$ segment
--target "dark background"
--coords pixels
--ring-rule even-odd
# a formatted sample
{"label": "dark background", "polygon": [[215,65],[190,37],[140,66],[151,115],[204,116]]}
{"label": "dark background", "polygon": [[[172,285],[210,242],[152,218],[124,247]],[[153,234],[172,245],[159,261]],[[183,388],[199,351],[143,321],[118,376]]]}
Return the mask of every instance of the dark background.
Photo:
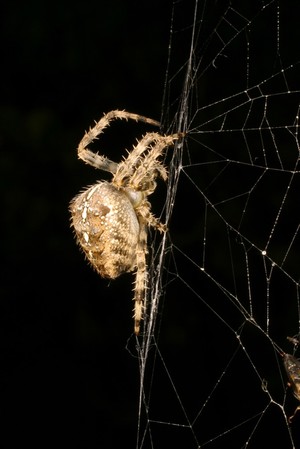
{"label": "dark background", "polygon": [[[136,436],[139,372],[138,362],[125,347],[132,336],[132,275],[125,275],[111,283],[100,279],[87,264],[75,243],[69,224],[68,203],[81,188],[94,182],[100,175],[77,159],[76,148],[85,130],[105,112],[115,109],[124,109],[160,120],[167,62],[172,1],[81,1],[30,1],[26,2],[11,1],[1,7],[1,76],[0,133],[1,225],[2,232],[1,245],[1,337],[0,341],[2,434],[10,438],[3,447],[10,448],[22,443],[40,447],[54,447],[58,442],[63,447],[96,448],[134,447]],[[116,133],[112,128],[101,139],[100,148],[115,161],[119,160],[122,153],[144,129],[141,125],[118,124]],[[221,83],[206,79],[206,88],[222,98]],[[178,47],[178,68],[182,64],[185,47]],[[179,85],[172,92],[174,99],[181,93]],[[186,14],[192,10],[193,2],[187,2]],[[223,2],[213,2],[217,11]],[[174,347],[168,356],[176,358]],[[221,81],[230,86],[230,78]],[[180,229],[180,220],[177,214],[177,224]]]}
{"label": "dark background", "polygon": [[[1,103],[0,107],[1,183],[1,332],[0,344],[1,374],[1,439],[8,437],[4,447],[17,447],[20,443],[40,447],[59,445],[79,448],[135,446],[139,371],[137,360],[126,350],[127,339],[132,335],[132,275],[126,275],[111,283],[98,277],[86,263],[76,244],[69,226],[68,203],[82,188],[98,179],[100,174],[77,159],[76,148],[86,129],[105,112],[119,108],[139,113],[159,120],[164,86],[171,11],[171,2],[151,1],[32,1],[27,2],[11,1],[1,5]],[[120,125],[103,137],[100,148],[116,161],[145,129],[139,125]]]}

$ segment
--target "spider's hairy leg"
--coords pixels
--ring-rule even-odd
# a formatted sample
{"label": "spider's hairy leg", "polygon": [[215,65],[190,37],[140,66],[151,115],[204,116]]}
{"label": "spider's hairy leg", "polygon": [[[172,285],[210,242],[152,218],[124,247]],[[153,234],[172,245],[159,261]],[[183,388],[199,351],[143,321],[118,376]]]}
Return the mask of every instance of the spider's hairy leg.
{"label": "spider's hairy leg", "polygon": [[109,172],[113,174],[115,174],[117,170],[118,164],[105,157],[91,151],[92,150],[86,149],[82,149],[80,152],[79,158],[83,160],[86,163],[98,169]]}
{"label": "spider's hairy leg", "polygon": [[154,145],[150,146],[148,154],[144,158],[140,167],[136,170],[132,179],[132,183],[133,187],[138,186],[143,178],[145,173],[152,175],[156,171],[161,177],[165,182],[167,178],[167,172],[163,164],[157,160],[162,154],[165,148],[174,144],[174,141],[178,140],[183,137],[181,133],[176,133],[176,134],[164,136],[159,135],[159,138],[153,139]]}
{"label": "spider's hairy leg", "polygon": [[140,230],[136,253],[136,276],[134,286],[134,331],[136,335],[139,335],[140,329],[140,322],[143,318],[144,312],[144,303],[148,280],[148,274],[146,260],[146,256],[148,252],[147,247],[147,226],[151,226],[161,232],[167,232],[167,227],[158,220],[150,211],[150,204],[146,200],[137,210],[139,218]]}
{"label": "spider's hairy leg", "polygon": [[[130,178],[130,187],[136,190],[144,177],[151,177],[155,170],[165,181],[167,178],[167,172],[163,164],[157,161],[157,158],[162,155],[164,149],[169,146],[174,144],[174,141],[183,137],[183,133],[178,133],[171,135],[163,136],[156,132],[152,132],[146,134],[128,154],[127,158],[122,161],[119,165],[114,178],[114,184],[121,187],[124,183],[124,178]],[[154,143],[153,147],[150,143]],[[148,152],[144,155],[143,155],[146,151]]]}
{"label": "spider's hairy leg", "polygon": [[165,233],[167,230],[167,226],[159,221],[159,219],[154,216],[150,211],[151,204],[147,201],[144,201],[136,210],[138,216],[142,217],[145,223],[147,223],[148,227],[151,227],[157,230],[161,233]]}
{"label": "spider's hairy leg", "polygon": [[[136,162],[140,157],[146,150],[150,150],[147,155],[149,162],[157,159],[162,153],[165,148],[173,144],[175,140],[180,139],[184,134],[178,133],[171,135],[164,136],[156,132],[149,132],[142,138],[128,155],[127,159],[124,160],[128,166],[135,166]],[[154,143],[154,147],[151,147],[150,143]]]}
{"label": "spider's hairy leg", "polygon": [[111,161],[107,158],[98,154],[93,153],[87,146],[94,141],[98,136],[104,132],[105,128],[107,128],[112,120],[119,119],[131,119],[137,121],[141,121],[150,124],[154,126],[159,126],[160,123],[152,119],[142,116],[138,114],[127,112],[128,111],[113,110],[106,114],[96,123],[94,127],[90,128],[88,132],[87,131],[79,144],[77,152],[78,152],[78,158],[81,159],[88,164],[93,166],[96,168],[113,173],[114,174],[117,169],[117,164]]}
{"label": "spider's hairy leg", "polygon": [[147,267],[146,263],[147,245],[147,231],[146,224],[143,218],[139,218],[140,226],[140,230],[139,239],[136,252],[136,263],[137,265],[135,282],[134,289],[135,294],[134,295],[134,331],[136,335],[139,335],[140,329],[140,322],[143,318],[144,308],[144,300],[145,294],[147,287]]}

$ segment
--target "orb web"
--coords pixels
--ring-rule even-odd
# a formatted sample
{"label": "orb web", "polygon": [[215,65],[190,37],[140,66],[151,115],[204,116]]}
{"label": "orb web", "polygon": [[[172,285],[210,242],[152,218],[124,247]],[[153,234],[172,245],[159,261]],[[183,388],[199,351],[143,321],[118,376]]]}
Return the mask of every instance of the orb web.
{"label": "orb web", "polygon": [[150,276],[143,335],[134,342],[140,373],[136,448],[180,447],[191,448],[224,448],[265,447],[266,438],[270,447],[276,443],[286,448],[300,447],[297,426],[300,414],[289,421],[298,403],[291,390],[283,362],[284,353],[297,356],[300,317],[299,288],[299,238],[300,216],[298,205],[299,178],[299,74],[297,17],[300,7],[289,1],[219,2],[194,1],[190,2],[174,2],[171,17],[169,50],[162,104],[163,133],[186,132],[185,140],[168,153],[169,176],[166,202],[163,211],[170,231],[163,237],[152,235],[149,269]]}

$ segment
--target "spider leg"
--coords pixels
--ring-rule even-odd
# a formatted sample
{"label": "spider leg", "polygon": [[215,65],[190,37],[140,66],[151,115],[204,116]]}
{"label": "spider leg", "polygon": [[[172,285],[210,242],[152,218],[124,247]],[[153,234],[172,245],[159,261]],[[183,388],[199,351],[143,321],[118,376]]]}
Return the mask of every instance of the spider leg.
{"label": "spider leg", "polygon": [[158,219],[149,211],[150,205],[146,200],[137,210],[139,218],[140,230],[136,254],[136,265],[137,265],[134,289],[134,331],[136,335],[139,335],[140,329],[140,321],[143,319],[145,294],[147,289],[148,280],[148,276],[146,260],[147,250],[147,225],[153,227],[161,232],[166,232],[167,228],[164,224],[160,223]]}
{"label": "spider leg", "polygon": [[119,119],[131,119],[137,121],[141,121],[155,126],[159,126],[161,124],[159,122],[143,116],[125,111],[113,110],[106,114],[97,122],[94,127],[90,128],[88,132],[86,132],[84,136],[80,142],[78,148],[78,157],[88,164],[93,166],[96,168],[113,173],[116,173],[118,164],[101,155],[93,153],[89,148],[87,148],[89,144],[95,140],[98,136],[104,132],[105,128],[109,125],[112,120]]}
{"label": "spider leg", "polygon": [[117,170],[118,164],[105,157],[91,151],[92,150],[86,149],[85,148],[80,150],[79,158],[83,160],[86,163],[98,169],[109,172],[113,174],[115,174]]}
{"label": "spider leg", "polygon": [[142,218],[139,219],[140,225],[140,231],[138,243],[137,247],[136,258],[137,266],[134,290],[135,291],[134,298],[134,331],[136,335],[139,335],[140,329],[140,322],[143,318],[144,308],[144,300],[145,294],[147,287],[147,267],[146,263],[147,245],[147,230],[145,220]]}
{"label": "spider leg", "polygon": [[288,421],[290,424],[297,413],[300,409],[300,406],[297,406],[293,414],[294,415],[291,415],[288,419]]}
{"label": "spider leg", "polygon": [[[157,161],[158,157],[162,155],[164,149],[174,143],[174,141],[179,139],[184,135],[180,133],[166,136],[163,136],[155,132],[147,133],[137,144],[124,160],[119,164],[114,177],[114,184],[118,186],[124,186],[124,179],[130,179],[130,184],[127,186],[133,189],[139,190],[141,181],[145,178],[145,172],[149,178],[155,178],[159,174],[165,181],[167,178],[167,171],[161,162]],[[146,150],[148,150],[147,154],[142,157]],[[153,147],[150,143],[154,143]]]}
{"label": "spider leg", "polygon": [[142,205],[139,206],[136,210],[138,216],[143,217],[144,222],[147,223],[148,226],[158,230],[160,232],[166,232],[167,228],[165,224],[161,223],[158,218],[156,218],[150,211],[151,204],[147,201],[144,201]]}

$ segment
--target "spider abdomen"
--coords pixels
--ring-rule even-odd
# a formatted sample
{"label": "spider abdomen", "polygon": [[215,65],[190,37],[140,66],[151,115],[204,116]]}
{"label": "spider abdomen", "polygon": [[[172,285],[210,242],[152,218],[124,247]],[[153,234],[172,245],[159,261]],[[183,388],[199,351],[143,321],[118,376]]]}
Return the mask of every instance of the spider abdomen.
{"label": "spider abdomen", "polygon": [[132,271],[136,266],[136,251],[139,235],[139,223],[134,209],[128,197],[123,190],[119,190],[113,185],[107,182],[98,182],[75,197],[70,203],[71,219],[78,243],[83,250],[87,258],[91,264],[102,277],[115,278],[125,272]]}

